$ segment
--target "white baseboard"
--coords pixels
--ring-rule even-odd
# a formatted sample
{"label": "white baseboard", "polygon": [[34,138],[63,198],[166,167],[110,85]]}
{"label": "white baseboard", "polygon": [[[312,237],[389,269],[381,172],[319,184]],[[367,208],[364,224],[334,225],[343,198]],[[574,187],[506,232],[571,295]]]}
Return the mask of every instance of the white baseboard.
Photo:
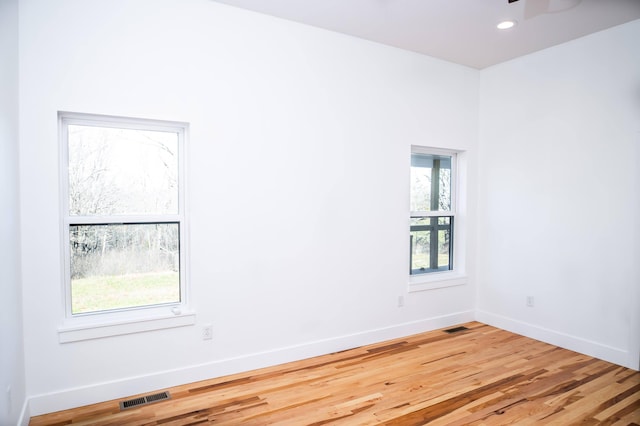
{"label": "white baseboard", "polygon": [[608,346],[603,344],[538,326],[481,310],[477,310],[475,319],[480,322],[521,335],[600,359],[629,368],[637,369],[637,366],[629,365],[629,355],[628,351]]}
{"label": "white baseboard", "polygon": [[217,360],[197,365],[140,376],[75,388],[62,390],[50,393],[31,396],[28,401],[28,410],[33,416],[95,403],[163,389],[175,386],[294,361],[411,335],[472,321],[475,319],[474,311],[464,311],[443,316],[430,318],[352,334],[242,356],[228,359]]}
{"label": "white baseboard", "polygon": [[18,419],[17,426],[27,426],[29,425],[30,417],[29,405],[29,401],[30,400],[26,399],[23,404],[23,406],[20,415]]}

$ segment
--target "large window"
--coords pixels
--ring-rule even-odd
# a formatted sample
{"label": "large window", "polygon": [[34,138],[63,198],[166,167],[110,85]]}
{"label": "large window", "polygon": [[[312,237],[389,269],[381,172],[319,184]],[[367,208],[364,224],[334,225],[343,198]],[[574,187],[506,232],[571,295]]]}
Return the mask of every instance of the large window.
{"label": "large window", "polygon": [[411,161],[410,208],[410,274],[414,275],[440,271],[453,270],[453,253],[455,210],[455,189],[456,153],[428,149],[421,147],[412,147]]}
{"label": "large window", "polygon": [[186,296],[184,240],[185,236],[184,205],[183,153],[186,128],[185,124],[66,113],[60,113],[60,125],[62,150],[63,224],[63,242],[64,246],[66,309],[68,317],[162,307],[174,310],[184,304]]}

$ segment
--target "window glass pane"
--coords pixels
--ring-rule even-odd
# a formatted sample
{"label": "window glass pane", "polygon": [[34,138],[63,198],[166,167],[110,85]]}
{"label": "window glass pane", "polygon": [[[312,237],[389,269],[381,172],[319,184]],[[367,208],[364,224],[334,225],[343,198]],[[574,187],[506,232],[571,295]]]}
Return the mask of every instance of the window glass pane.
{"label": "window glass pane", "polygon": [[440,229],[438,232],[438,269],[443,268],[449,269],[448,267],[450,263],[449,253],[450,233],[449,229],[444,230]]}
{"label": "window glass pane", "polygon": [[453,218],[441,216],[442,217],[431,217],[411,218],[410,235],[410,242],[411,274],[416,274],[449,270],[453,269],[453,264],[451,255],[452,249],[451,233]]}
{"label": "window glass pane", "polygon": [[411,200],[410,211],[451,211],[451,167],[452,157],[444,155],[433,155],[413,153],[411,157]]}
{"label": "window glass pane", "polygon": [[69,229],[71,260],[71,285],[72,313],[74,314],[170,303],[180,302],[179,255],[179,223],[159,223],[157,224],[91,225],[71,225]]}
{"label": "window glass pane", "polygon": [[69,214],[74,215],[147,214],[178,214],[178,133],[169,132],[76,125],[68,125],[68,144]]}
{"label": "window glass pane", "polygon": [[411,269],[412,273],[418,273],[427,272],[430,268],[430,259],[431,255],[430,251],[431,243],[430,245],[431,229],[430,225],[431,219],[429,218],[413,218],[411,221],[411,230],[410,234],[411,242]]}

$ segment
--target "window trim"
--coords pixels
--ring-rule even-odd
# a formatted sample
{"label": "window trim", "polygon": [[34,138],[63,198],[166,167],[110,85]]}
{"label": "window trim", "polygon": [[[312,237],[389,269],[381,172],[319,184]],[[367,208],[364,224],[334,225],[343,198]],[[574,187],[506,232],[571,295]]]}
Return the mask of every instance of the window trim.
{"label": "window trim", "polygon": [[[62,282],[62,324],[58,329],[59,339],[61,343],[195,324],[195,314],[191,311],[189,300],[190,296],[188,274],[188,230],[186,216],[186,145],[189,127],[188,123],[59,111],[58,113],[60,181],[60,187]],[[174,214],[126,215],[128,214],[84,216],[71,215],[69,209],[69,170],[68,125],[108,127],[124,129],[162,131],[178,134],[178,211]],[[179,255],[180,301],[157,305],[130,307],[105,311],[72,314],[70,267],[71,263],[69,228],[71,224],[80,225],[152,223],[174,222],[178,222],[180,251]]]}
{"label": "window trim", "polygon": [[[452,258],[453,269],[444,271],[433,271],[428,273],[416,274],[409,273],[408,292],[416,292],[463,285],[467,283],[467,277],[464,270],[463,251],[464,244],[460,244],[462,235],[461,228],[460,200],[458,199],[461,193],[460,188],[461,162],[464,152],[459,150],[438,148],[425,146],[411,145],[410,156],[414,154],[437,155],[452,156],[451,175],[451,206],[449,211],[409,211],[408,218],[409,233],[411,226],[411,218],[416,217],[430,217],[447,216],[452,218],[452,226],[451,230],[453,246],[453,254]],[[406,260],[410,262],[410,252],[407,252]],[[409,194],[412,189],[409,185]]]}

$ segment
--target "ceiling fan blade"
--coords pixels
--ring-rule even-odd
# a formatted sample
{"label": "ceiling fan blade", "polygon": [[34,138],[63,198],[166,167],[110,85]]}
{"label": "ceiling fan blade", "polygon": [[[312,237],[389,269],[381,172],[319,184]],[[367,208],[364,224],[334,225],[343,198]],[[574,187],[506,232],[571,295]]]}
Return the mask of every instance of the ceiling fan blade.
{"label": "ceiling fan blade", "polygon": [[550,0],[525,0],[524,11],[524,19],[529,19],[539,15],[544,14],[548,12],[550,7]]}
{"label": "ceiling fan blade", "polygon": [[525,0],[524,11],[524,19],[529,19],[542,14],[562,12],[573,8],[579,5],[582,0]]}

